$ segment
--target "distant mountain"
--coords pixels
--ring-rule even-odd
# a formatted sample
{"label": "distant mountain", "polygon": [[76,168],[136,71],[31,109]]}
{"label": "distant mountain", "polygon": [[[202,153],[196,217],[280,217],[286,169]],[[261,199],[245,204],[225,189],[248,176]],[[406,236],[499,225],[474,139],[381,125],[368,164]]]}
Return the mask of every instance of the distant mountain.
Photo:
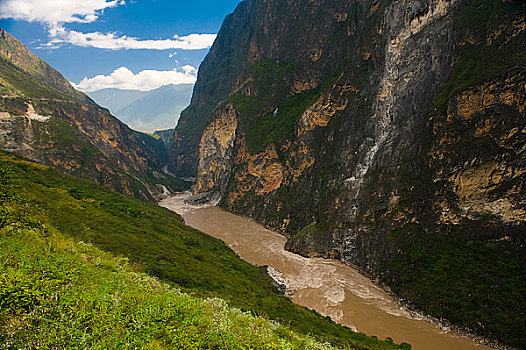
{"label": "distant mountain", "polygon": [[114,88],[108,88],[88,93],[90,97],[100,105],[105,107],[109,109],[113,113],[131,104],[139,99],[148,95],[151,91],[126,90],[122,90]]}
{"label": "distant mountain", "polygon": [[89,93],[89,96],[99,104],[109,109],[114,115],[133,129],[146,132],[151,132],[158,130],[172,128],[177,124],[177,121],[182,110],[189,105],[193,89],[193,84],[182,84],[176,85],[170,84],[148,91],[122,90],[113,88],[100,90]]}
{"label": "distant mountain", "polygon": [[75,90],[61,74],[31,52],[28,48],[5,31],[0,28],[0,149],[17,153],[36,161],[59,169],[64,172],[93,180],[122,193],[152,200],[152,196],[163,192],[161,184],[167,183],[160,169],[166,164],[167,156],[163,143],[155,138],[131,129],[97,104],[82,92]]}

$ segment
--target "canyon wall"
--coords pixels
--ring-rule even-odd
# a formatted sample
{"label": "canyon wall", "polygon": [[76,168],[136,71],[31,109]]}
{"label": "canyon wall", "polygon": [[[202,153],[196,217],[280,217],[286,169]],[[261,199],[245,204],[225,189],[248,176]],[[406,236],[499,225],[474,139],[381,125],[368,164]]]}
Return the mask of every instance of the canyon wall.
{"label": "canyon wall", "polygon": [[246,0],[226,19],[215,43],[201,67],[192,102],[176,128],[170,166],[173,172],[197,178],[194,192],[221,198],[221,207],[252,218],[289,236],[287,248],[304,255],[339,258],[374,276],[413,306],[478,334],[517,347],[526,346],[526,298],[515,293],[526,289],[526,254],[524,249],[526,226],[526,111],[526,7],[523,1],[413,0],[386,1]]}

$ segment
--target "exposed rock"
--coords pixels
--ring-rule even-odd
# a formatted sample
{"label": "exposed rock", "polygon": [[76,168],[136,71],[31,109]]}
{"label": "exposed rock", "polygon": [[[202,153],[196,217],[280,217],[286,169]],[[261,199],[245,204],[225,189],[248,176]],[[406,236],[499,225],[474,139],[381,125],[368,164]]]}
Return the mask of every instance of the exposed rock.
{"label": "exposed rock", "polygon": [[290,282],[289,282],[285,279],[282,277],[282,273],[270,266],[267,266],[267,273],[272,280],[274,285],[278,288],[278,293],[282,295],[289,296],[289,297],[293,295],[296,291],[294,288],[290,286]]}
{"label": "exposed rock", "polygon": [[191,204],[194,205],[217,205],[217,204],[220,200],[220,193],[218,192],[200,192],[200,193],[192,195],[185,199],[185,203]]}
{"label": "exposed rock", "polygon": [[193,189],[195,193],[205,192],[214,189],[220,193],[225,192],[233,163],[233,156],[234,144],[237,127],[237,116],[233,105],[227,105],[211,123],[207,127],[203,133],[199,148],[199,164],[196,183]]}
{"label": "exposed rock", "polygon": [[[291,237],[286,247],[302,255],[339,258],[388,283],[396,293],[426,312],[454,321],[459,327],[518,346],[525,345],[515,330],[525,326],[526,300],[504,302],[508,283],[523,286],[526,280],[526,218],[525,214],[526,150],[526,5],[521,1],[475,0],[324,1],[323,7],[316,1],[246,0],[226,20],[215,43],[201,68],[192,103],[176,130],[172,166],[198,176],[196,191],[216,191],[222,195],[221,206],[252,218]],[[473,266],[456,262],[456,251],[469,252],[465,258],[483,260],[488,252],[507,259],[500,272],[482,272]],[[507,321],[496,321],[478,313],[479,305],[489,305]],[[492,292],[471,297],[468,290],[472,279]],[[235,130],[220,121],[229,108],[236,111]],[[453,269],[447,278],[436,276],[441,267],[433,264],[446,259],[445,269]],[[213,134],[229,134],[227,146],[221,147]],[[463,304],[455,307],[450,295],[453,289]],[[202,124],[202,128],[188,126]]]}

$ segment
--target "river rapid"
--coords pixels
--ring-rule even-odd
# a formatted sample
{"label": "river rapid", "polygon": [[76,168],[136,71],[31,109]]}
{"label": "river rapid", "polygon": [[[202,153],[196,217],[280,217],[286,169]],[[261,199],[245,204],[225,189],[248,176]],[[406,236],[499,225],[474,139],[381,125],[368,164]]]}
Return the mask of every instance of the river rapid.
{"label": "river rapid", "polygon": [[190,193],[162,199],[159,205],[176,212],[184,218],[186,224],[223,241],[237,253],[243,260],[258,266],[268,265],[271,276],[278,281],[287,286],[287,294],[293,302],[314,310],[325,316],[329,316],[336,322],[368,335],[375,335],[382,339],[390,337],[397,343],[406,342],[412,344],[414,350],[446,350],[490,349],[485,346],[444,331],[437,326],[427,322],[422,318],[414,315],[401,306],[386,292],[357,270],[339,261],[317,258],[306,258],[284,250],[286,237],[248,219],[232,214],[214,206],[197,206],[184,203]]}

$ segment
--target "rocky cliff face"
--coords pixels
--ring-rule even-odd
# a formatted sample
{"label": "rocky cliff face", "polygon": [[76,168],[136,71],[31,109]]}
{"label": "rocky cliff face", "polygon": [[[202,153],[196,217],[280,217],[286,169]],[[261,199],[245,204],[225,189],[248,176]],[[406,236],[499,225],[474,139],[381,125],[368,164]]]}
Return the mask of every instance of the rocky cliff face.
{"label": "rocky cliff face", "polygon": [[85,95],[75,89],[55,70],[29,51],[26,47],[0,28],[0,148],[21,154],[29,158],[58,168],[66,172],[90,179],[123,193],[149,199],[164,191],[156,184],[163,181],[164,176],[160,170],[166,161],[167,155],[162,143],[149,136],[133,131],[115,118],[106,110],[97,105]]}
{"label": "rocky cliff face", "polygon": [[207,59],[201,67],[192,102],[175,131],[171,169],[198,177],[194,191],[220,194],[224,208],[251,217],[290,236],[287,248],[309,256],[337,257],[377,277],[413,305],[477,333],[516,346],[524,346],[526,297],[513,298],[514,292],[526,291],[525,216],[526,117],[524,109],[526,92],[526,7],[522,1],[441,0],[437,1],[321,1],[246,0],[227,18]]}

